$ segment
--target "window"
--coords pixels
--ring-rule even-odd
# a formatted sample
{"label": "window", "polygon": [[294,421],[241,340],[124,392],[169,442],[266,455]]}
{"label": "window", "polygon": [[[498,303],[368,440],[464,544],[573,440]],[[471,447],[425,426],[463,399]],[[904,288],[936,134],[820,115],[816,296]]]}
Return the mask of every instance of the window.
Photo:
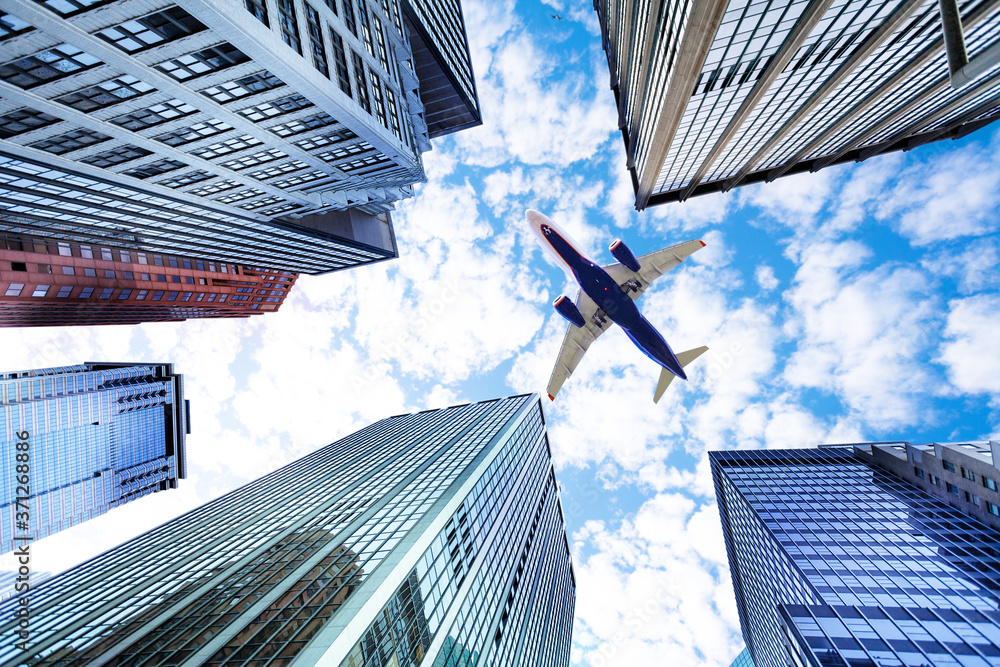
{"label": "window", "polygon": [[171,41],[204,30],[205,26],[182,8],[175,6],[162,11],[137,19],[126,22],[118,26],[99,31],[98,36],[128,53],[135,53],[167,41]]}
{"label": "window", "polygon": [[150,274],[146,273],[140,273],[140,279],[144,281],[151,281],[151,277]]}
{"label": "window", "polygon": [[32,297],[45,297],[50,287],[49,285],[36,285],[32,293]]}
{"label": "window", "polygon": [[223,180],[188,191],[192,194],[200,197],[204,197],[208,196],[241,186],[242,184],[232,180]]}
{"label": "window", "polygon": [[161,274],[156,274],[156,278],[157,282],[167,282],[167,279],[165,275]]}
{"label": "window", "polygon": [[134,278],[134,273],[130,271],[123,271],[123,277],[124,279],[133,280]]}
{"label": "window", "polygon": [[227,204],[233,204],[237,202],[264,194],[264,191],[254,188],[242,190],[217,198],[216,201]]}
{"label": "window", "polygon": [[171,278],[171,282],[176,283],[181,283],[181,277],[177,275],[172,275]]}
{"label": "window", "polygon": [[141,157],[145,157],[152,154],[153,152],[136,146],[126,144],[109,150],[82,158],[81,162],[102,168],[108,168],[122,164]]}
{"label": "window", "polygon": [[72,290],[72,286],[61,286],[56,296],[58,298],[68,298],[71,294]]}
{"label": "window", "polygon": [[104,277],[112,279],[116,278],[115,271],[111,270],[104,270]]}
{"label": "window", "polygon": [[0,12],[0,40],[4,40],[8,38],[23,34],[33,29],[31,25],[14,15]]}
{"label": "window", "polygon": [[978,507],[981,506],[981,501],[979,497],[974,495],[967,491],[964,491],[965,501],[969,502]]}
{"label": "window", "polygon": [[119,252],[121,262],[131,263],[131,254],[129,251],[121,250]]}
{"label": "window", "polygon": [[157,290],[159,291],[154,291],[153,295],[152,300],[157,301],[161,300],[164,294],[164,291],[161,291]]}
{"label": "window", "polygon": [[126,175],[132,176],[139,179],[146,179],[171,171],[188,166],[180,161],[168,159],[163,159],[121,172]]}
{"label": "window", "polygon": [[123,75],[117,78],[55,98],[55,101],[85,113],[89,113],[98,109],[102,109],[139,96],[155,91],[154,87],[130,75]]}
{"label": "window", "polygon": [[402,140],[402,135],[398,118],[398,109],[395,94],[387,85],[385,91],[388,107],[387,115],[388,115],[390,122],[390,128],[397,139]]}
{"label": "window", "polygon": [[264,103],[238,111],[239,114],[256,123],[270,118],[297,111],[301,109],[313,106],[311,102],[301,95],[295,94],[290,96]]}
{"label": "window", "polygon": [[27,264],[24,262],[11,262],[12,270],[13,271],[23,272],[27,272]]}
{"label": "window", "polygon": [[178,298],[179,292],[175,291],[170,291],[167,300],[170,301],[174,301]]}
{"label": "window", "polygon": [[85,277],[97,277],[96,270],[93,268],[85,268],[83,269]]}
{"label": "window", "polygon": [[37,269],[38,273],[45,274],[52,274],[52,268],[50,264],[38,264]]}
{"label": "window", "polygon": [[223,43],[192,54],[188,54],[160,64],[156,67],[181,82],[207,74],[220,71],[242,63],[247,62],[251,59],[229,43]]}
{"label": "window", "polygon": [[140,290],[136,296],[136,300],[145,300],[147,295],[149,291],[147,290]]}
{"label": "window", "polygon": [[959,495],[960,491],[957,486],[950,483],[946,483],[946,487],[949,493],[955,495]]}
{"label": "window", "polygon": [[942,467],[946,470],[952,472],[956,472],[956,468],[954,464],[947,460],[942,460]]}
{"label": "window", "polygon": [[72,252],[69,243],[65,242],[57,242],[58,254],[62,256],[72,256]]}
{"label": "window", "polygon": [[212,174],[204,170],[194,170],[183,174],[162,180],[157,181],[157,185],[173,188],[179,188],[216,177],[216,174]]}
{"label": "window", "polygon": [[89,298],[92,296],[94,289],[93,287],[84,287],[81,291],[78,298],[84,299]]}
{"label": "window", "polygon": [[148,264],[147,257],[145,253],[137,253],[137,255],[138,263],[142,265],[147,265]]}
{"label": "window", "polygon": [[88,245],[81,245],[80,248],[81,257],[86,258],[93,258],[93,254],[92,247]]}
{"label": "window", "polygon": [[62,266],[61,271],[63,275],[75,275],[75,271],[74,267],[70,266]]}
{"label": "window", "polygon": [[205,159],[211,159],[222,156],[248,148],[262,144],[262,141],[250,135],[242,135],[238,137],[233,137],[224,141],[190,151],[192,154]]}
{"label": "window", "polygon": [[388,125],[385,110],[385,105],[383,99],[382,88],[380,78],[373,72],[369,70],[371,85],[373,105],[376,116],[380,123],[388,129]]}
{"label": "window", "polygon": [[114,0],[41,0],[40,3],[64,17],[75,15],[92,8],[108,4]]}
{"label": "window", "polygon": [[193,114],[197,111],[194,107],[178,99],[174,99],[163,103],[156,104],[150,107],[110,119],[110,122],[135,132],[185,116]]}
{"label": "window", "polygon": [[986,501],[986,508],[989,513],[996,516],[1000,516],[1000,507],[993,503]]}
{"label": "window", "polygon": [[269,27],[268,15],[266,7],[265,0],[245,0],[245,5],[247,9],[251,14],[265,25]]}
{"label": "window", "polygon": [[186,278],[185,276],[185,282],[189,284],[194,284],[195,282],[194,277],[187,276]]}
{"label": "window", "polygon": [[352,52],[353,61],[354,63],[355,81],[358,93],[357,98],[360,105],[367,113],[371,114],[371,106],[369,98],[369,94],[365,76],[364,66],[361,57],[356,53]]}
{"label": "window", "polygon": [[277,149],[272,149],[264,151],[224,162],[222,166],[229,169],[238,171],[276,160],[287,159],[289,156]]}
{"label": "window", "polygon": [[58,155],[60,155],[109,140],[111,137],[95,131],[83,129],[78,129],[63,134],[30,144],[34,148]]}
{"label": "window", "polygon": [[369,54],[375,58],[375,53],[372,40],[368,11],[366,5],[366,0],[358,0],[358,15],[360,20],[362,39]]}
{"label": "window", "polygon": [[129,298],[133,290],[129,289],[123,289],[119,295],[118,298],[120,300],[125,300]]}
{"label": "window", "polygon": [[10,297],[19,297],[24,287],[24,284],[18,283],[10,283],[5,292],[5,296]]}
{"label": "window", "polygon": [[351,33],[357,38],[357,30],[353,6],[353,0],[343,0],[344,16],[344,21]]}
{"label": "window", "polygon": [[930,474],[929,475],[929,481],[933,484],[938,485],[936,486],[941,486],[941,479],[932,473]]}
{"label": "window", "polygon": [[310,45],[313,58],[313,62],[316,69],[327,78],[329,78],[329,70],[323,38],[322,29],[319,16],[315,9],[306,2],[305,7]]}
{"label": "window", "polygon": [[326,5],[330,8],[334,15],[339,15],[336,0],[325,0]]}
{"label": "window", "polygon": [[970,480],[974,482],[976,478],[974,472],[963,467],[961,467],[961,471],[962,477]]}
{"label": "window", "polygon": [[28,89],[66,77],[103,64],[100,60],[68,44],[61,44],[47,50],[0,65],[0,79],[24,89]]}
{"label": "window", "polygon": [[190,143],[222,133],[233,129],[230,125],[220,120],[212,119],[204,122],[200,122],[188,127],[182,128],[152,137],[156,140],[174,147]]}
{"label": "window", "polygon": [[25,107],[0,116],[0,138],[7,138],[60,122],[60,119],[40,111]]}
{"label": "window", "polygon": [[283,86],[284,82],[266,70],[232,81],[213,86],[200,91],[204,95],[221,104],[225,104],[241,98]]}
{"label": "window", "polygon": [[997,491],[998,489],[996,481],[984,475],[982,478],[982,482],[983,486],[993,491]]}
{"label": "window", "polygon": [[350,76],[347,61],[346,53],[341,36],[335,31],[331,29],[331,36],[334,52],[335,65],[338,78],[338,84],[340,88],[346,95],[351,96],[351,91]]}
{"label": "window", "polygon": [[[324,127],[336,123],[334,118],[325,113],[321,113],[302,119],[294,120],[267,128],[270,132],[280,137],[285,137],[292,136]],[[351,132],[346,129],[342,132]]]}
{"label": "window", "polygon": [[293,0],[277,0],[279,15],[279,22],[283,41],[298,53],[301,54],[296,12]]}
{"label": "window", "polygon": [[183,295],[181,300],[186,302],[190,300],[194,293],[190,292],[185,292]]}
{"label": "window", "polygon": [[109,299],[114,291],[114,288],[104,288],[101,293],[99,297],[101,299]]}

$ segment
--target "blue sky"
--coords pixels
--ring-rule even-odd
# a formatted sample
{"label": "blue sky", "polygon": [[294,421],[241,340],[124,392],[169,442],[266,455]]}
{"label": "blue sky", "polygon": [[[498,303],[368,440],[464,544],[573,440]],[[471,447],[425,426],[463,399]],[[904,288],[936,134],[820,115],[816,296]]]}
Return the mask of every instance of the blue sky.
{"label": "blue sky", "polygon": [[259,318],[114,327],[0,331],[8,370],[103,360],[171,360],[184,375],[192,409],[188,480],[175,492],[155,494],[37,544],[33,565],[39,570],[60,570],[376,420],[397,413],[544,389],[566,325],[549,305],[559,293],[576,294],[561,270],[548,263],[522,221],[525,207],[537,208],[562,224],[599,263],[611,263],[607,244],[620,237],[638,254],[697,237],[709,245],[656,283],[638,303],[678,351],[706,343],[711,351],[691,367],[689,383],[675,383],[657,406],[650,401],[659,370],[616,329],[594,344],[547,413],[579,582],[573,665],[695,664],[728,665],[742,645],[705,451],[722,448],[804,447],[826,442],[905,439],[916,442],[998,438],[1000,293],[998,217],[1000,206],[1000,128],[986,128],[964,139],[635,213],[595,16],[589,3],[464,0],[485,125],[438,141],[425,159],[429,181],[394,214],[399,260],[323,277],[302,277],[280,313]]}

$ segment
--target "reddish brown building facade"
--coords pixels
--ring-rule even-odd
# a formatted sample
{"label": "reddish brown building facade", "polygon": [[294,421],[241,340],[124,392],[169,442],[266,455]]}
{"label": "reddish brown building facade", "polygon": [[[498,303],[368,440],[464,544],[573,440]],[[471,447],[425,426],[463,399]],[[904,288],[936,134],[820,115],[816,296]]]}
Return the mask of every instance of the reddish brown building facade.
{"label": "reddish brown building facade", "polygon": [[277,310],[297,278],[295,273],[101,245],[93,245],[15,234],[0,234],[0,326],[37,326],[123,324],[211,317],[243,317]]}

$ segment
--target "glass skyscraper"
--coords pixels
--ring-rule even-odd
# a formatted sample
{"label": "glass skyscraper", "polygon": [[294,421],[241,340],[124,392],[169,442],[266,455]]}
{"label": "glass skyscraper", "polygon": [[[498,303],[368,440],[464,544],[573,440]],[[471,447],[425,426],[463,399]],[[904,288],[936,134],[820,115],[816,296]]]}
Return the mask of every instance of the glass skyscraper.
{"label": "glass skyscraper", "polygon": [[[1000,63],[996,62],[971,78],[953,80],[944,44],[940,0],[595,0],[627,157],[637,209],[802,172],[966,135],[1000,117]],[[988,52],[1000,42],[1000,7],[990,0],[965,0],[957,7],[970,59]]]}
{"label": "glass skyscraper", "polygon": [[754,664],[750,655],[748,649],[744,648],[731,664],[730,667],[754,667]]}
{"label": "glass skyscraper", "polygon": [[32,591],[30,639],[27,650],[16,650],[12,602],[0,603],[0,665],[330,665],[342,667],[406,666],[451,667],[467,664],[568,666],[575,597],[575,579],[538,395],[523,395],[384,419],[48,580]]}
{"label": "glass skyscraper", "polygon": [[711,465],[743,634],[756,667],[828,667],[936,665],[987,667],[1000,664],[1000,532],[870,462],[870,444],[813,449],[710,452]]}
{"label": "glass skyscraper", "polygon": [[[183,397],[182,376],[174,374],[170,364],[88,363],[79,365],[0,374],[0,435],[3,463],[0,467],[0,554],[24,544],[23,538],[39,539],[80,523],[147,494],[177,487],[177,480],[185,477],[185,440],[188,430],[187,404]],[[27,498],[29,519],[21,524],[17,499]],[[16,447],[22,441],[28,442],[27,450]],[[27,453],[27,460],[16,456]],[[24,475],[29,483],[18,480]]]}

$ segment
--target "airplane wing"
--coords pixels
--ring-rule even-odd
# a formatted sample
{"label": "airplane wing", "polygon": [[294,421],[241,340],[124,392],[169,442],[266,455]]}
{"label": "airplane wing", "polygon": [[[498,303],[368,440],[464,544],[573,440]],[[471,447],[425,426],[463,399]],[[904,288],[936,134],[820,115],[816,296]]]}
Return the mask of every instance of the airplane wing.
{"label": "airplane wing", "polygon": [[611,320],[606,318],[595,302],[581,290],[577,294],[576,305],[587,324],[582,328],[569,324],[560,349],[559,355],[548,384],[547,392],[552,401],[565,381],[573,372],[592,342],[598,338],[601,334],[612,326]]}
{"label": "airplane wing", "polygon": [[652,283],[656,279],[677,266],[693,253],[703,248],[705,244],[699,240],[692,240],[641,256],[636,259],[640,265],[640,271],[635,273],[620,263],[616,262],[602,268],[621,286],[625,287],[629,281],[635,281],[634,286],[628,293],[635,301]]}

